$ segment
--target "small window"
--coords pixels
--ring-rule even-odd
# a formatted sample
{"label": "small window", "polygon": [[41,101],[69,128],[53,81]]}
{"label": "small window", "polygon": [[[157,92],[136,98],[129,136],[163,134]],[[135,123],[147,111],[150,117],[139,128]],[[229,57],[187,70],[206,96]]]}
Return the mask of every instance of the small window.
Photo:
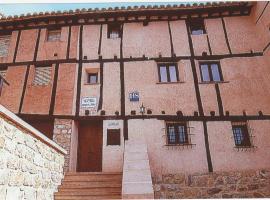
{"label": "small window", "polygon": [[35,69],[35,74],[33,84],[36,85],[47,85],[51,82],[52,68],[51,66],[36,66]]}
{"label": "small window", "polygon": [[232,123],[232,127],[233,135],[236,147],[250,147],[251,145],[250,137],[248,132],[248,128],[246,122],[240,122],[242,123],[237,122],[239,123]]}
{"label": "small window", "polygon": [[107,129],[107,145],[120,145],[120,129]]}
{"label": "small window", "polygon": [[177,82],[179,80],[178,75],[178,69],[176,64],[171,64],[167,63],[169,64],[160,64],[158,65],[159,75],[159,82]]}
{"label": "small window", "polygon": [[6,34],[1,34],[0,37],[0,57],[4,57],[8,56],[8,52],[10,44],[11,37],[11,33],[4,33]]}
{"label": "small window", "polygon": [[188,144],[189,142],[188,138],[187,129],[186,123],[168,123],[166,124],[167,128],[167,138],[168,144]]}
{"label": "small window", "polygon": [[200,63],[200,68],[202,81],[205,82],[216,82],[223,81],[222,73],[221,72],[220,64],[218,63]]}
{"label": "small window", "polygon": [[98,81],[98,73],[88,73],[88,79],[87,79],[89,84],[96,84]]}
{"label": "small window", "polygon": [[196,19],[191,19],[190,24],[190,30],[192,35],[199,35],[204,34],[206,33],[204,24],[204,20],[203,19],[199,19],[200,18]]}
{"label": "small window", "polygon": [[55,41],[60,41],[61,35],[61,28],[57,29],[54,29],[48,30],[47,35],[47,41],[52,41],[50,42]]}
{"label": "small window", "polygon": [[0,95],[1,97],[2,89],[4,84],[4,80],[6,77],[7,67],[3,69],[0,69],[0,76],[1,74],[0,79]]}
{"label": "small window", "polygon": [[119,24],[108,24],[107,37],[111,39],[120,38],[121,36],[121,25]]}

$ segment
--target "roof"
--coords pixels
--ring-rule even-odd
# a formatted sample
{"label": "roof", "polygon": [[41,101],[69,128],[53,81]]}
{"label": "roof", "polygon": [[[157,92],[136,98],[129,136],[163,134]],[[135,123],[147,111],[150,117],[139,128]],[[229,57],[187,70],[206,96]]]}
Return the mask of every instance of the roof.
{"label": "roof", "polygon": [[[206,3],[200,3],[173,5],[172,4],[156,6],[158,5],[150,6],[152,5],[147,6],[121,7],[96,9],[80,9],[65,11],[42,12],[30,14],[30,13],[19,15],[21,16],[13,15],[15,16],[2,17],[0,20],[0,30],[14,29],[21,29],[27,27],[33,28],[41,24],[45,26],[50,25],[53,20],[53,24],[59,24],[62,26],[65,24],[81,24],[85,22],[88,23],[105,23],[108,21],[143,21],[139,16],[143,16],[150,21],[157,16],[177,17],[175,19],[187,18],[187,16],[193,16],[194,15],[212,17],[229,16],[249,15],[253,4],[252,2],[208,2]],[[114,18],[114,20],[107,20],[110,18]],[[136,19],[134,20],[130,20],[131,17]],[[125,18],[121,19],[118,18]]]}
{"label": "roof", "polygon": [[184,4],[176,5],[178,4],[170,5],[172,4],[162,5],[159,6],[155,5],[154,6],[148,5],[147,7],[143,5],[139,7],[137,6],[120,7],[116,7],[112,8],[113,7],[98,9],[100,8],[91,9],[93,8],[85,9],[80,9],[65,11],[61,11],[43,12],[37,13],[35,12],[31,14],[32,13],[23,14],[19,16],[18,15],[10,16],[3,16],[0,20],[1,21],[6,21],[19,19],[23,19],[36,18],[50,16],[59,16],[76,14],[97,13],[95,14],[104,13],[119,12],[117,13],[125,12],[144,11],[163,10],[167,10],[192,9],[220,7],[242,6],[249,4],[249,2],[230,2],[226,1],[228,2],[212,2],[202,3]]}

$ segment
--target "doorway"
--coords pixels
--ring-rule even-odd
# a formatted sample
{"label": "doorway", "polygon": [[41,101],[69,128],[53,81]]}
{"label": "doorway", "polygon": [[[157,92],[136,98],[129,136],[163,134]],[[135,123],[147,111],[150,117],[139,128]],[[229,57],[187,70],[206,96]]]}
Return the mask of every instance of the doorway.
{"label": "doorway", "polygon": [[77,171],[80,172],[97,172],[102,171],[102,147],[103,133],[102,135],[103,126],[102,121],[94,121],[88,122],[90,121],[80,122],[78,132],[78,150],[77,167]]}

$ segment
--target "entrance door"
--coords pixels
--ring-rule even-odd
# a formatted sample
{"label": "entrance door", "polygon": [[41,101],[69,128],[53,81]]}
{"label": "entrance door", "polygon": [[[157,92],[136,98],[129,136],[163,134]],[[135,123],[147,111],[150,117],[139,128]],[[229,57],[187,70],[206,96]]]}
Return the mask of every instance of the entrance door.
{"label": "entrance door", "polygon": [[77,171],[80,172],[91,172],[102,171],[102,122],[82,122],[84,123],[80,123],[79,128],[78,137],[78,156]]}

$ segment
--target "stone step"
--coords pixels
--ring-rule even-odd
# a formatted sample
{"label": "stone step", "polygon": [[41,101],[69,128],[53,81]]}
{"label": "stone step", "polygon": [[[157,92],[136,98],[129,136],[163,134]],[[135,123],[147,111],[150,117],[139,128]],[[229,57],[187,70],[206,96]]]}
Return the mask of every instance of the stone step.
{"label": "stone step", "polygon": [[64,182],[70,182],[74,181],[72,182],[79,181],[87,181],[85,182],[93,181],[108,182],[108,181],[111,182],[115,181],[119,182],[120,180],[120,183],[122,179],[122,175],[116,175],[110,176],[107,175],[103,176],[66,176],[64,180]]}
{"label": "stone step", "polygon": [[67,172],[66,171],[65,176],[87,176],[85,175],[89,176],[94,175],[92,176],[100,175],[98,176],[111,175],[122,175],[122,172]]}
{"label": "stone step", "polygon": [[91,189],[85,189],[69,190],[62,191],[64,190],[62,190],[56,193],[55,192],[55,196],[64,196],[68,195],[73,196],[96,196],[113,195],[121,195],[121,189],[119,189],[119,188],[115,191],[106,190],[106,188],[102,188],[104,189],[99,191],[94,191]]}
{"label": "stone step", "polygon": [[86,192],[90,191],[95,193],[107,191],[105,192],[121,192],[121,187],[102,187],[100,188],[59,188],[58,192]]}
{"label": "stone step", "polygon": [[122,183],[120,182],[87,182],[83,181],[81,182],[75,181],[77,182],[63,182],[63,184],[58,188],[81,188],[79,187],[84,188],[102,188],[102,187],[106,188],[121,187]]}
{"label": "stone step", "polygon": [[64,196],[55,196],[55,198],[53,199],[58,200],[85,200],[100,199],[121,199],[121,195],[113,195],[97,196],[73,196],[65,195],[67,196],[62,195]]}

